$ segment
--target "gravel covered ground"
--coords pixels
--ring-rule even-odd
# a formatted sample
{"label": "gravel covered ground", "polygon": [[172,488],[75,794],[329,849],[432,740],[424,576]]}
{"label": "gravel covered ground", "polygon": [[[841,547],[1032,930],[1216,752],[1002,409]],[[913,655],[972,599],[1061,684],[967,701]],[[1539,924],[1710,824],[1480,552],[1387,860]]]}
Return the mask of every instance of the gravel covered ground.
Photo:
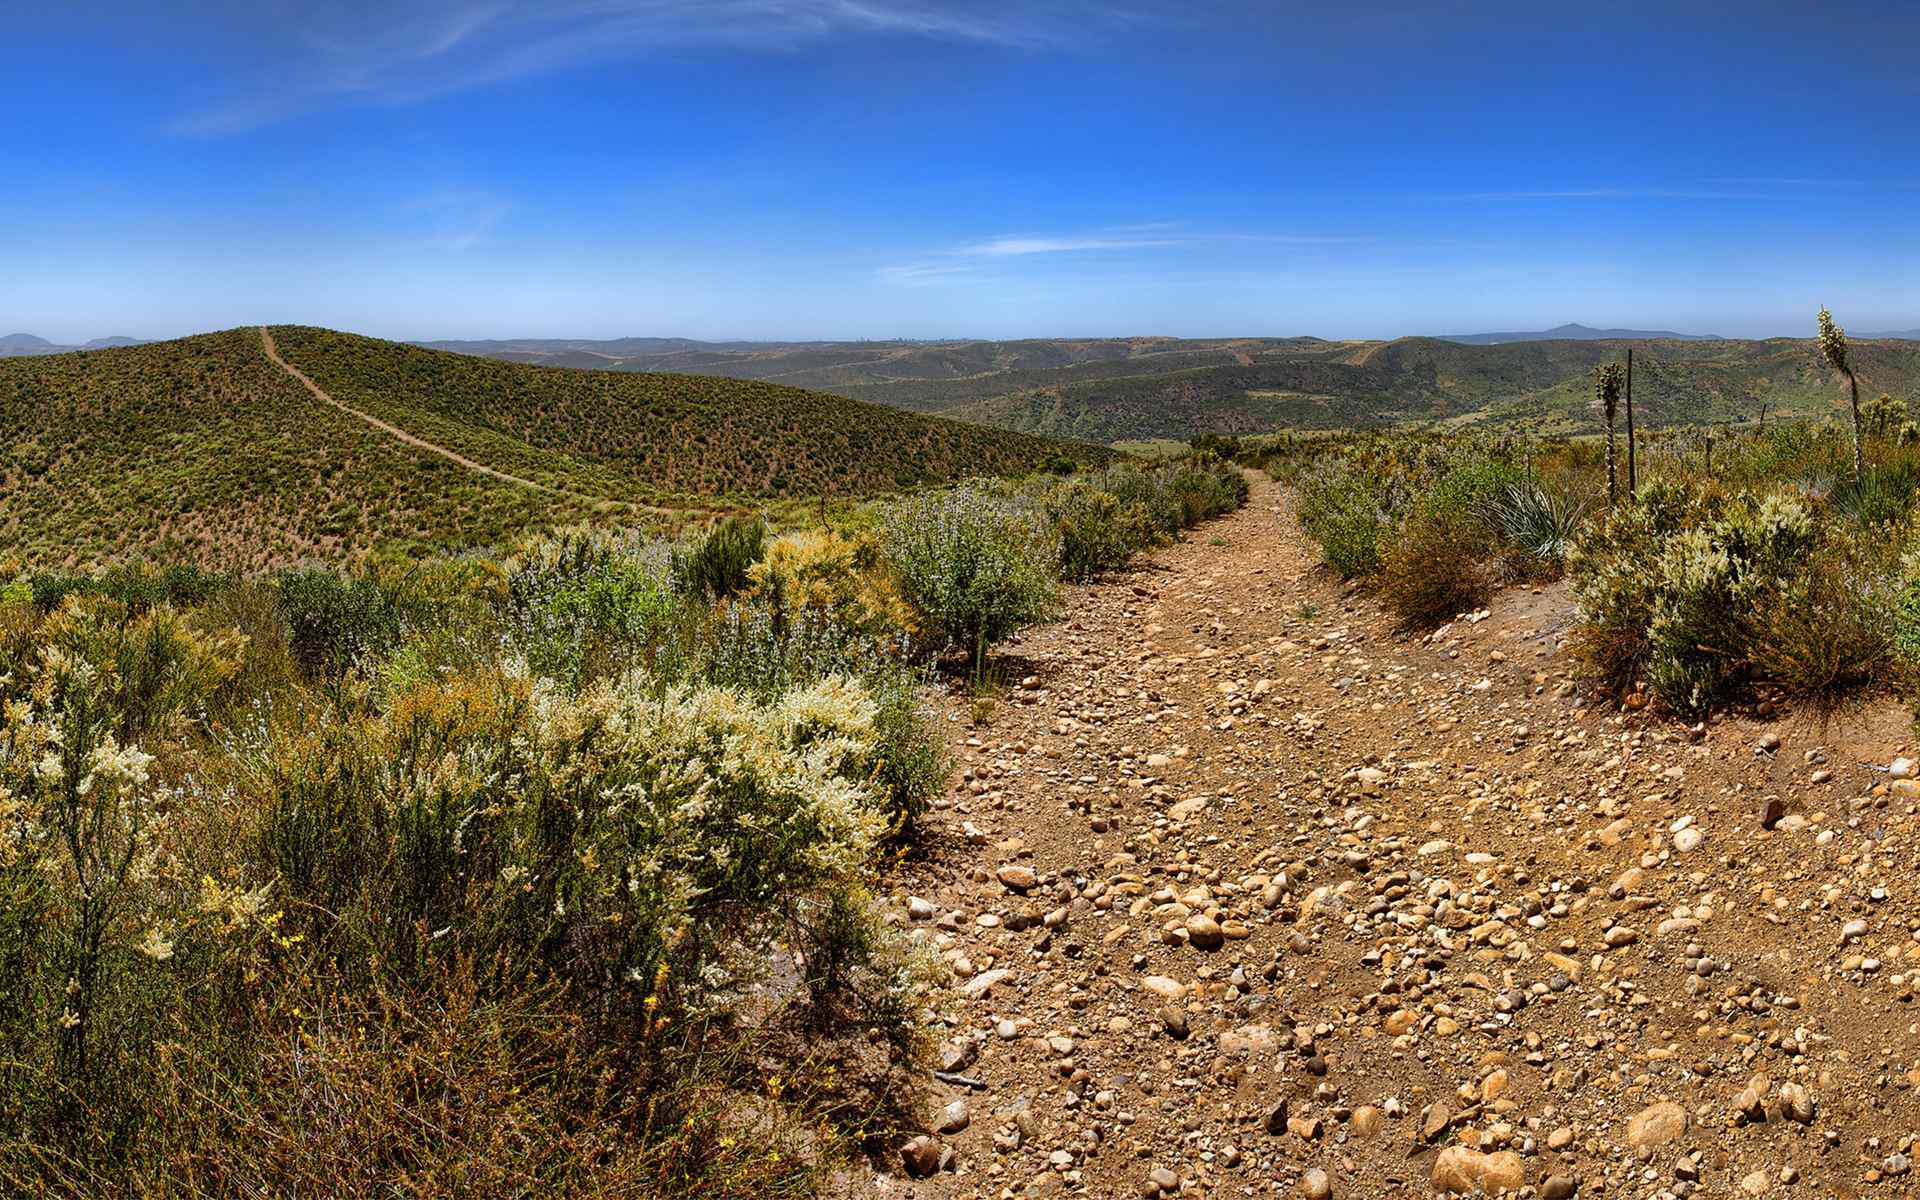
{"label": "gravel covered ground", "polygon": [[1735,713],[1700,729],[1615,709],[1575,689],[1560,644],[1571,615],[1563,588],[1519,589],[1430,637],[1400,635],[1372,603],[1321,572],[1279,486],[1260,480],[1249,507],[1156,554],[1140,572],[1072,591],[1066,618],[1009,647],[1017,684],[979,727],[962,695],[946,706],[961,774],[933,824],[931,853],[893,877],[887,904],[951,966],[938,1076],[929,1081],[925,1128],[864,1189],[883,1197],[1398,1196],[1481,1190],[1525,1196],[1911,1195],[1920,1053],[1912,991],[1920,981],[1920,903],[1916,903],[1916,781],[1902,778],[1912,730],[1905,709],[1879,702],[1827,724],[1802,714]]}

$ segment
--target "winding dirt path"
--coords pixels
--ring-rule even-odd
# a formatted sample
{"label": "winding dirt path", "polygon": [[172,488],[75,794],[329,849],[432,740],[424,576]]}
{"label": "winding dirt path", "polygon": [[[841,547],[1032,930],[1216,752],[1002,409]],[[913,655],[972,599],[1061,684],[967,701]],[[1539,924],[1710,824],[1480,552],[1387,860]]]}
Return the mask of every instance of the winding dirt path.
{"label": "winding dirt path", "polygon": [[511,484],[596,507],[615,506],[659,516],[684,516],[689,510],[677,510],[627,500],[596,496],[553,487],[482,464],[448,448],[422,438],[376,416],[341,402],[281,356],[269,327],[258,327],[266,357],[297,381],[317,399],[385,433],[403,443],[443,458],[471,471]]}
{"label": "winding dirt path", "polygon": [[1264,1196],[1403,1197],[1482,1187],[1542,1197],[1908,1195],[1919,1127],[1920,816],[1883,766],[1913,738],[1902,715],[1875,708],[1838,727],[1731,715],[1696,736],[1680,724],[1622,715],[1575,689],[1563,648],[1571,611],[1563,587],[1518,588],[1431,638],[1400,634],[1370,600],[1327,577],[1277,485],[1260,480],[1247,509],[1203,528],[1129,575],[1072,591],[1067,618],[1008,647],[1015,683],[979,726],[965,696],[943,702],[960,776],[931,825],[931,853],[891,881],[894,917],[943,961],[955,984],[938,1006],[940,1050],[924,1107],[928,1143],[884,1163],[865,1194],[901,1198]]}

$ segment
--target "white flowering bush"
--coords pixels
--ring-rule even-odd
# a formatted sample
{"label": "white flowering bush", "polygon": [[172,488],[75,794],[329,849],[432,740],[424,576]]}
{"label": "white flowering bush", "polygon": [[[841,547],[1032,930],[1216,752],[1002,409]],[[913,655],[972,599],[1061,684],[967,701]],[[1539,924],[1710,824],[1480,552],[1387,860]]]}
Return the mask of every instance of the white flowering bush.
{"label": "white flowering bush", "polygon": [[[1781,631],[1796,627],[1815,638],[1819,607],[1808,608],[1808,591],[1792,587],[1821,538],[1814,511],[1803,499],[1783,493],[1727,499],[1701,490],[1659,482],[1582,537],[1569,557],[1574,592],[1581,608],[1575,646],[1595,674],[1621,690],[1642,679],[1675,711],[1695,716],[1706,711],[1763,658],[1760,635],[1776,605],[1795,605],[1794,622],[1773,625]],[[1835,609],[1835,622],[1847,616]]]}
{"label": "white flowering bush", "polygon": [[264,846],[312,939],[350,968],[369,945],[387,969],[420,975],[451,956],[520,963],[557,980],[618,1029],[641,1036],[688,1017],[721,1015],[780,948],[805,956],[805,915],[863,882],[887,825],[885,799],[876,780],[881,708],[863,686],[848,678],[822,679],[764,703],[714,687],[658,686],[644,671],[572,692],[548,680],[512,675],[462,681],[400,698],[384,717],[301,737],[272,755],[274,799],[263,823]]}
{"label": "white flowering bush", "polygon": [[[140,634],[131,640],[95,637],[81,606],[112,601],[72,598],[36,631],[46,639],[30,654],[18,654],[0,677],[0,1048],[0,1101],[23,1125],[54,1118],[86,1096],[99,1096],[110,1111],[150,1070],[150,1042],[182,986],[176,963],[223,934],[201,915],[175,855],[178,796],[155,776],[155,756],[121,737],[127,727],[152,729],[175,708],[197,708],[205,699],[193,687],[218,684],[219,671],[194,672],[215,656],[212,647],[174,624],[169,614],[123,627]],[[197,981],[211,1010],[223,979],[210,971]]]}

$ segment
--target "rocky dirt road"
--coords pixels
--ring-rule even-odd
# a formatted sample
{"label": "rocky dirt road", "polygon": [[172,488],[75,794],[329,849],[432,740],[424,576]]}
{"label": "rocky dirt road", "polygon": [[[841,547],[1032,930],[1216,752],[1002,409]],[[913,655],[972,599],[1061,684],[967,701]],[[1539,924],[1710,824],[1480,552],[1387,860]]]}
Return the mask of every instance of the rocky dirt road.
{"label": "rocky dirt road", "polygon": [[1595,704],[1574,687],[1560,645],[1570,611],[1561,589],[1520,590],[1428,639],[1398,635],[1371,602],[1324,576],[1277,486],[1261,481],[1248,508],[1159,553],[1138,573],[1073,592],[1067,618],[1010,647],[1023,682],[976,728],[961,696],[947,711],[963,775],[934,822],[933,852],[894,879],[893,916],[936,949],[954,975],[925,1133],[871,1181],[882,1197],[1399,1196],[1482,1190],[1525,1196],[1909,1195],[1920,1068],[1913,999],[1920,976],[1915,783],[1901,778],[1907,717],[1883,706],[1824,730],[1813,720],[1731,716],[1701,731]]}

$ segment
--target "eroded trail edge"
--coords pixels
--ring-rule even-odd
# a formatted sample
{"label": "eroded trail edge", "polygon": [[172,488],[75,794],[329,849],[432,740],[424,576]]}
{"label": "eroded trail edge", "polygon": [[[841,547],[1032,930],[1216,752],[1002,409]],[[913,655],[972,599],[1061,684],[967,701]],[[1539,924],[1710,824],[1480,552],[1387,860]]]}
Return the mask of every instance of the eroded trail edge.
{"label": "eroded trail edge", "polygon": [[1529,1188],[1536,1197],[1851,1194],[1883,1181],[1906,1194],[1920,1059],[1911,1001],[1920,978],[1914,803],[1879,770],[1911,737],[1904,718],[1866,712],[1840,727],[1728,717],[1702,733],[1590,703],[1573,684],[1563,646],[1572,612],[1563,587],[1519,588],[1429,638],[1410,636],[1320,570],[1279,486],[1261,480],[1247,508],[1154,555],[1144,570],[1072,592],[1066,622],[1033,631],[1007,649],[1014,684],[981,726],[961,695],[943,702],[960,773],[945,809],[932,814],[930,855],[893,880],[888,904],[952,975],[936,1011],[940,1077],[928,1080],[925,1132],[859,1190],[886,1196],[1400,1196]]}

